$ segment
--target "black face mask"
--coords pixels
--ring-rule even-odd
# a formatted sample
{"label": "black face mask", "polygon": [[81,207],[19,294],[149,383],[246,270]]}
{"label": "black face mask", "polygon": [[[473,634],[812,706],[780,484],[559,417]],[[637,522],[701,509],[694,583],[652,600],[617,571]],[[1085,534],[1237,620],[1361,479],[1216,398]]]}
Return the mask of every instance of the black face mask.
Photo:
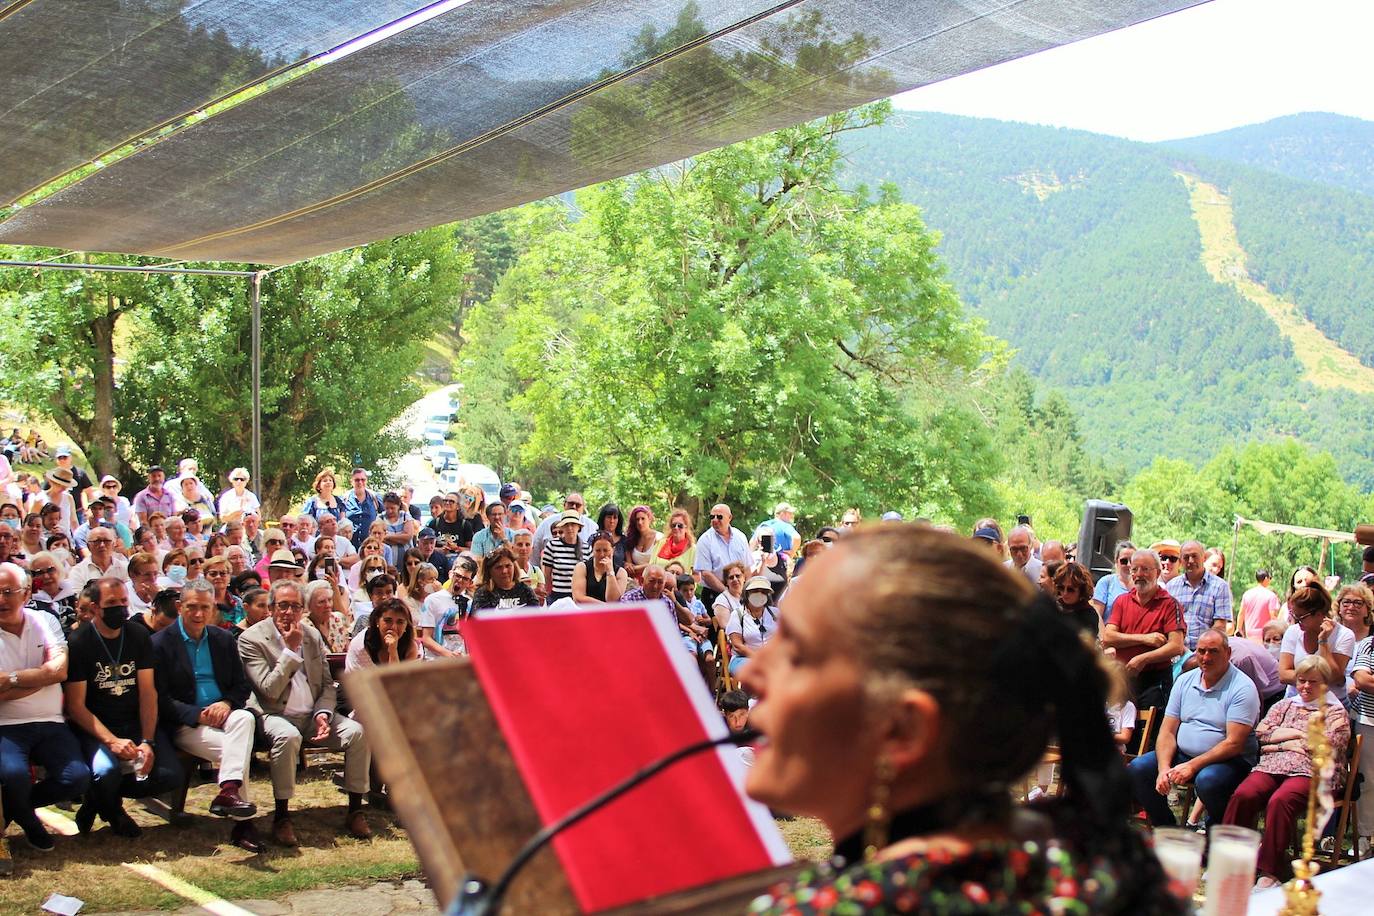
{"label": "black face mask", "polygon": [[102,607],[100,611],[102,623],[109,629],[119,630],[123,628],[128,618],[128,605]]}

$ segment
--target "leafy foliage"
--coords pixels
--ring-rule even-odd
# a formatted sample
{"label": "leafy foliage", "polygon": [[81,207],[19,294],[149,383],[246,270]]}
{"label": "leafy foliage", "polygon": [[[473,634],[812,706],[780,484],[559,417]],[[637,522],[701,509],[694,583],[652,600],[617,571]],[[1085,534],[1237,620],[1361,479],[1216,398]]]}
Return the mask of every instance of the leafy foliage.
{"label": "leafy foliage", "polygon": [[993,497],[985,478],[997,463],[984,422],[946,394],[953,385],[976,382],[994,345],[965,317],[935,258],[932,239],[914,208],[887,192],[875,198],[837,190],[838,134],[882,119],[886,109],[875,106],[728,147],[675,167],[597,186],[577,196],[582,220],[547,210],[534,211],[541,234],[502,281],[490,303],[475,310],[462,374],[469,391],[496,397],[510,412],[467,419],[468,446],[492,448],[497,461],[565,467],[597,495],[618,493],[694,505],[728,498],[744,518],[783,496],[828,519],[849,504],[868,509],[936,507],[955,518],[968,519]]}

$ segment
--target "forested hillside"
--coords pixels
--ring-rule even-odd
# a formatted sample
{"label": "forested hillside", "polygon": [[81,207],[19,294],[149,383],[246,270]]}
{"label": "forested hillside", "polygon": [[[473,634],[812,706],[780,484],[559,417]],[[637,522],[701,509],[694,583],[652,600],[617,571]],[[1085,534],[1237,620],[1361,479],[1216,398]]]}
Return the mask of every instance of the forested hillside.
{"label": "forested hillside", "polygon": [[1178,173],[1200,174],[1234,194],[1235,218],[1251,276],[1294,298],[1317,327],[1367,362],[1365,338],[1351,317],[1369,312],[1352,278],[1342,287],[1336,281],[1373,250],[1363,196],[1268,175],[1237,165],[1181,155],[1177,150],[1080,132],[961,117],[906,112],[882,127],[849,137],[850,180],[875,185],[890,181],[923,209],[928,224],[943,234],[941,251],[964,300],[1018,351],[1017,360],[1046,386],[1063,390],[1080,417],[1088,450],[1112,465],[1135,471],[1161,455],[1202,463],[1225,445],[1291,436],[1333,453],[1348,479],[1374,484],[1374,454],[1364,434],[1374,420],[1374,397],[1309,384],[1289,342],[1260,307],[1208,274],[1186,186]]}
{"label": "forested hillside", "polygon": [[1277,118],[1266,122],[1202,136],[1170,141],[1166,145],[1191,154],[1226,160],[1299,179],[1323,183],[1374,195],[1374,123],[1331,113],[1308,112]]}

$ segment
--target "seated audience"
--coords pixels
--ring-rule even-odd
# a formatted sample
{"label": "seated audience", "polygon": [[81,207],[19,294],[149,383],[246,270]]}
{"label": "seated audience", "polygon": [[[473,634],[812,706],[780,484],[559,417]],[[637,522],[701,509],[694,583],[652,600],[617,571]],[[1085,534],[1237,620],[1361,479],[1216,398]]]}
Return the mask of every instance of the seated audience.
{"label": "seated audience", "polygon": [[238,649],[253,694],[249,706],[262,717],[262,727],[270,744],[269,753],[275,805],[272,835],[277,844],[293,848],[299,844],[289,815],[289,803],[295,792],[297,763],[303,742],[344,753],[344,787],[349,797],[344,829],[352,836],[363,840],[372,836],[361,806],[369,784],[370,749],[360,723],[338,713],[336,686],[326,658],[327,650],[320,633],[303,622],[305,607],[300,584],[291,580],[274,582],[269,592],[270,617],[247,629],[238,639]]}
{"label": "seated audience", "polygon": [[137,838],[143,831],[123,809],[121,797],[138,798],[169,792],[180,785],[184,775],[170,738],[158,728],[158,697],[154,682],[151,636],[146,628],[129,625],[127,587],[123,581],[109,576],[93,582],[98,595],[98,612],[91,623],[80,628],[69,639],[68,677],[64,686],[66,716],[76,728],[84,756],[92,771],[91,789],[74,817],[79,833],[89,833],[98,815],[118,837]]}
{"label": "seated audience", "polygon": [[409,610],[400,599],[391,598],[377,604],[370,613],[366,627],[352,638],[348,646],[345,662],[345,671],[419,659],[420,655],[419,644]]}
{"label": "seated audience", "polygon": [[[0,565],[0,786],[5,816],[20,827],[28,843],[38,851],[51,851],[55,844],[34,810],[54,803],[81,798],[91,786],[91,772],[75,736],[64,720],[62,683],[68,675],[68,645],[57,621],[52,615],[24,607],[29,596],[28,575],[13,562]],[[42,766],[44,777],[35,782],[30,767]]]}
{"label": "seated audience", "polygon": [[218,764],[218,792],[209,807],[210,814],[235,820],[230,842],[251,852],[261,852],[264,848],[251,822],[257,807],[246,798],[256,719],[246,705],[250,691],[232,634],[210,623],[214,615],[214,587],[204,578],[188,582],[181,592],[177,624],[162,628],[152,638],[161,727],[169,731],[176,747],[196,758]]}
{"label": "seated audience", "polygon": [[1193,784],[1210,820],[1221,817],[1236,787],[1247,776],[1259,753],[1253,729],[1260,716],[1260,698],[1253,682],[1231,663],[1231,650],[1225,635],[1209,628],[1200,635],[1195,653],[1199,658],[1199,667],[1180,676],[1170,695],[1155,749],[1133,760],[1129,767],[1136,802],[1144,808],[1153,826],[1177,823],[1167,801],[1170,789]]}
{"label": "seated audience", "polygon": [[516,560],[510,546],[501,546],[495,548],[481,557],[481,571],[480,584],[473,598],[472,609],[507,608],[537,606],[541,603],[528,584],[518,581],[516,574]]}
{"label": "seated audience", "polygon": [[746,582],[743,591],[743,608],[731,616],[726,623],[725,630],[732,653],[729,668],[730,676],[736,676],[749,660],[754,657],[777,631],[778,609],[770,604],[772,592],[771,583],[762,576],[754,576]]}
{"label": "seated audience", "polygon": [[[1300,661],[1296,673],[1296,695],[1277,702],[1255,729],[1260,751],[1259,762],[1235,790],[1221,822],[1254,828],[1263,813],[1265,824],[1257,865],[1257,888],[1277,886],[1286,868],[1287,851],[1294,838],[1298,817],[1305,812],[1312,773],[1312,761],[1307,741],[1308,721],[1314,710],[1324,709],[1324,729],[1334,760],[1343,760],[1350,735],[1349,716],[1328,689],[1332,673],[1326,660],[1312,654]],[[1332,785],[1333,792],[1339,792],[1340,785]],[[1338,779],[1343,768],[1337,767]]]}

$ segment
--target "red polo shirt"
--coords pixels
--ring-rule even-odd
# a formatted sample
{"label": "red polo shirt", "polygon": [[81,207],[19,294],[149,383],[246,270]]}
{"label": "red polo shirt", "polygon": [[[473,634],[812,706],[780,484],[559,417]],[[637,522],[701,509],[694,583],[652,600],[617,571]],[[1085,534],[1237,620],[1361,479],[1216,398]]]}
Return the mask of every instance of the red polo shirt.
{"label": "red polo shirt", "polygon": [[[1167,635],[1173,632],[1186,632],[1181,606],[1161,585],[1152,599],[1143,604],[1139,601],[1136,588],[1119,596],[1113,604],[1110,623],[1123,633],[1140,635],[1155,632]],[[1144,646],[1117,647],[1116,660],[1124,664],[1136,656],[1151,650]],[[1151,669],[1168,667],[1169,661],[1162,661],[1149,665]]]}

